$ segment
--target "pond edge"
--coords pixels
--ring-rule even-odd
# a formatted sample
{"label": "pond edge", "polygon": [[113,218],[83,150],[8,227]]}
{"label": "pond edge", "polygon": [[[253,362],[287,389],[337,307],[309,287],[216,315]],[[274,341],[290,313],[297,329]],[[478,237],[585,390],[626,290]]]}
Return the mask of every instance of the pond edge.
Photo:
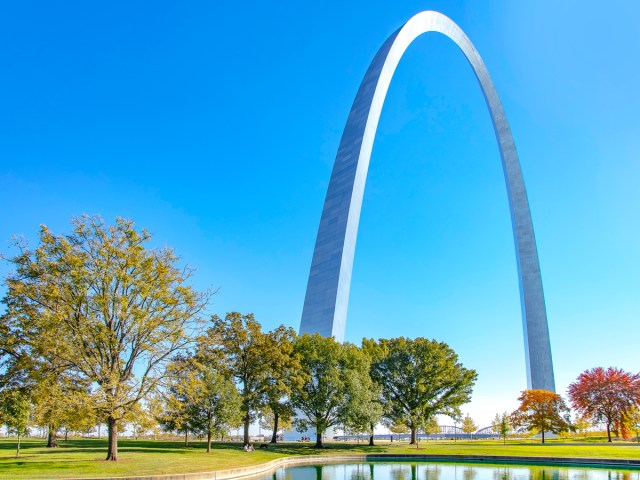
{"label": "pond edge", "polygon": [[399,460],[406,461],[417,460],[469,462],[476,463],[507,464],[518,463],[530,465],[541,464],[553,466],[613,467],[618,468],[640,468],[640,460],[628,459],[584,458],[511,456],[468,455],[423,454],[347,454],[343,455],[314,455],[282,457],[257,465],[207,472],[196,473],[117,477],[70,478],[66,480],[228,480],[265,475],[281,468],[304,465],[329,464],[352,462],[362,462],[380,460]]}

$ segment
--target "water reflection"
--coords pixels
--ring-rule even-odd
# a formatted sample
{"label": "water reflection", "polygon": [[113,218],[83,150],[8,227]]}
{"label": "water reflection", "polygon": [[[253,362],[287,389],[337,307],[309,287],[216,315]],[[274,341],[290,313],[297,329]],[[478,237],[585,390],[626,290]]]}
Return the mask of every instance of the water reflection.
{"label": "water reflection", "polygon": [[640,480],[640,471],[602,468],[560,467],[546,466],[500,465],[466,464],[419,462],[374,462],[346,464],[305,466],[282,469],[260,480]]}

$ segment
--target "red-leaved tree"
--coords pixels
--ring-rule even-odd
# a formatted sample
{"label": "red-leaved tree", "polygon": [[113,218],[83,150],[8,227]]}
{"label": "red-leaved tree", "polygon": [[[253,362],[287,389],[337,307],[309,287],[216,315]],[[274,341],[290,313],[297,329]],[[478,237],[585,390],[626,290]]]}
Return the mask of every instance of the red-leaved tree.
{"label": "red-leaved tree", "polygon": [[578,411],[581,415],[595,422],[604,422],[607,426],[608,441],[612,442],[611,435],[612,426],[623,425],[635,407],[640,406],[640,374],[633,374],[617,368],[611,367],[607,369],[597,367],[580,374],[575,382],[568,386],[568,395],[574,409]]}

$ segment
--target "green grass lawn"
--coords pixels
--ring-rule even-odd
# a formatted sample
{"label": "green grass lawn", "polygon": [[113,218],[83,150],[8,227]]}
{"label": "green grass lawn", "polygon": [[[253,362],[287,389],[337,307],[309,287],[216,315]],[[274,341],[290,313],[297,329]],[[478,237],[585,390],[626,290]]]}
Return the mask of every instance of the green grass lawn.
{"label": "green grass lawn", "polygon": [[250,453],[243,452],[239,444],[223,443],[214,444],[212,453],[206,454],[204,442],[194,442],[187,448],[180,442],[137,440],[119,440],[120,462],[106,462],[106,441],[93,439],[61,441],[58,449],[46,449],[44,439],[29,439],[24,442],[20,458],[15,458],[16,439],[0,439],[0,478],[26,479],[142,475],[210,471],[257,464],[284,456],[295,455],[365,453],[491,455],[542,456],[640,459],[640,445],[629,443],[617,443],[610,445],[596,439],[578,443],[564,440],[553,440],[544,445],[531,440],[512,440],[503,445],[501,441],[439,441],[421,442],[419,450],[405,443],[378,442],[378,446],[370,447],[353,443],[330,443],[325,449],[318,451],[309,444],[289,443]]}

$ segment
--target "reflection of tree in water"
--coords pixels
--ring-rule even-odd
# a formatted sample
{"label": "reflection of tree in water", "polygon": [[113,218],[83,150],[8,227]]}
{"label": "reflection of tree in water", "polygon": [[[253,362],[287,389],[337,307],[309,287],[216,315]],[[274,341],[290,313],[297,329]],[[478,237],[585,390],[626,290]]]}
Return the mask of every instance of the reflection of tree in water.
{"label": "reflection of tree in water", "polygon": [[353,466],[353,467],[350,473],[351,480],[368,480],[373,479],[373,464],[357,464]]}
{"label": "reflection of tree in water", "polygon": [[[429,463],[379,464],[371,463],[357,464],[301,467],[305,470],[304,475],[296,474],[295,469],[283,469],[262,479],[265,480],[376,480],[374,472],[378,467],[378,480],[440,480],[442,473],[442,465]],[[493,480],[640,480],[640,471],[635,471],[577,468],[558,468],[538,466],[519,466],[496,466],[492,467]],[[478,475],[487,468],[468,465],[459,465],[455,475],[447,475],[444,480],[476,480],[476,478],[486,479],[485,474]]]}
{"label": "reflection of tree in water", "polygon": [[396,465],[390,469],[390,474],[391,480],[409,480],[409,473],[408,469],[406,465]]}
{"label": "reflection of tree in water", "polygon": [[493,474],[494,480],[512,480],[513,476],[512,469],[508,467],[504,467],[496,466],[493,471]]}
{"label": "reflection of tree in water", "polygon": [[[632,480],[632,473],[631,471],[609,471],[608,474],[608,479],[611,480]],[[636,473],[635,478],[639,478],[640,477],[640,473],[638,472],[632,472]]]}
{"label": "reflection of tree in water", "polygon": [[542,467],[540,468],[531,466],[529,480],[568,480],[568,470],[560,470],[556,468]]}
{"label": "reflection of tree in water", "polygon": [[465,467],[462,474],[463,480],[474,480],[474,479],[477,475],[477,470],[470,466],[466,466],[468,467]]}
{"label": "reflection of tree in water", "polygon": [[439,465],[431,464],[421,464],[420,470],[423,471],[424,480],[439,480],[441,475],[441,469]]}
{"label": "reflection of tree in water", "polygon": [[589,480],[592,478],[590,474],[590,471],[585,469],[577,469],[579,470],[575,470],[571,471],[571,473],[567,475],[567,479],[570,480]]}

